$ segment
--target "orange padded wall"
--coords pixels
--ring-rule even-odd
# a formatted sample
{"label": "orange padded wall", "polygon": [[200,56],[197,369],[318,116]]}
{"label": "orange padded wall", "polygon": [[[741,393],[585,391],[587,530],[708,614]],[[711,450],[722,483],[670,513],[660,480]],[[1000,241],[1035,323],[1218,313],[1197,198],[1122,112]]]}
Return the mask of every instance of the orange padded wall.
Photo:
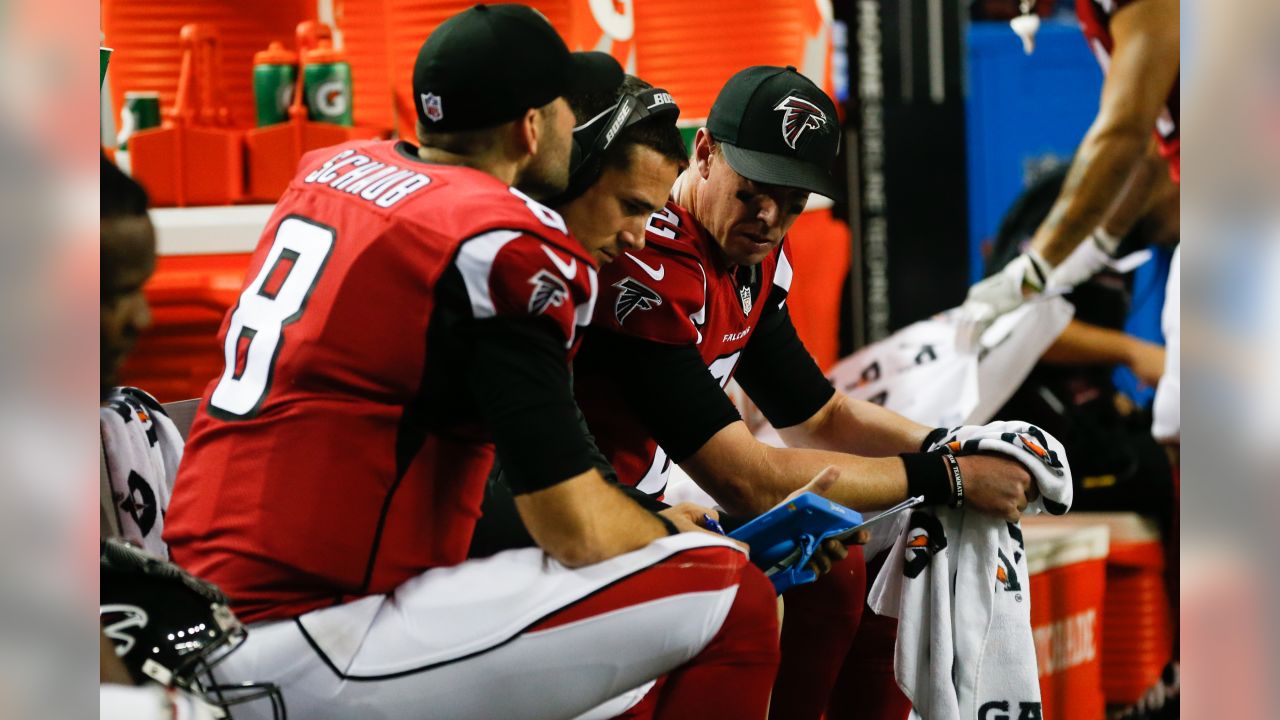
{"label": "orange padded wall", "polygon": [[397,127],[393,106],[394,85],[392,81],[390,47],[386,40],[389,24],[389,0],[336,0],[334,10],[336,23],[341,32],[343,44],[352,70],[354,122],[358,125],[385,128]]}
{"label": "orange padded wall", "polygon": [[743,3],[739,0],[645,0],[635,3],[636,35],[639,39],[636,56],[637,75],[669,91],[680,106],[682,119],[705,118],[719,90],[732,74],[751,65],[797,65],[803,54],[803,5],[813,2]]}
{"label": "orange padded wall", "polygon": [[[340,0],[336,14],[357,84],[355,89],[357,121],[394,128],[405,139],[414,139],[415,114],[411,88],[412,68],[420,46],[431,31],[447,18],[476,3],[471,0]],[[529,0],[527,4],[539,10],[563,33],[570,25],[569,0]],[[380,105],[372,100],[380,92],[391,101],[389,105]],[[368,100],[361,101],[362,93],[368,93]]]}

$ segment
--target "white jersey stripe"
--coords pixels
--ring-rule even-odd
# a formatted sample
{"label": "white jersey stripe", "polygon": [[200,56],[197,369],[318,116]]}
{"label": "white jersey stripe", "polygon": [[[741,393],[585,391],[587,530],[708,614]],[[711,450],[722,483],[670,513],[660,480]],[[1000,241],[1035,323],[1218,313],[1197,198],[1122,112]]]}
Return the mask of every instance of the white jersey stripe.
{"label": "white jersey stripe", "polygon": [[489,318],[495,316],[495,310],[490,292],[490,275],[494,259],[499,251],[509,242],[520,236],[520,232],[508,230],[497,230],[477,236],[465,242],[460,249],[455,263],[462,275],[471,304],[473,315],[476,319]]}
{"label": "white jersey stripe", "polygon": [[780,251],[777,265],[775,271],[773,282],[774,286],[781,289],[785,292],[789,293],[793,277],[793,270],[788,257],[785,251]]}
{"label": "white jersey stripe", "polygon": [[575,325],[567,346],[572,346],[579,328],[586,327],[590,324],[598,297],[598,273],[593,269],[587,267],[590,289],[590,297],[588,301],[577,306],[575,313]]}

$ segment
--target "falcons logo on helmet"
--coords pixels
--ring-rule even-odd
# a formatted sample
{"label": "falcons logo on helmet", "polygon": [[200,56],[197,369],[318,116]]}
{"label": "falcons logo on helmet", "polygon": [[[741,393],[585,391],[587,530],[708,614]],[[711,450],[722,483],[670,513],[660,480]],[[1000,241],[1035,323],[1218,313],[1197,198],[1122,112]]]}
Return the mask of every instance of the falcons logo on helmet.
{"label": "falcons logo on helmet", "polygon": [[138,606],[125,604],[106,604],[100,606],[100,615],[103,633],[116,645],[116,655],[121,656],[128,654],[136,644],[136,640],[130,630],[145,628],[149,620],[147,612]]}
{"label": "falcons logo on helmet", "polygon": [[806,129],[818,130],[823,128],[827,122],[827,118],[824,112],[816,104],[796,96],[788,96],[773,109],[784,112],[782,123],[782,132],[785,143],[792,149],[796,149],[797,142]]}
{"label": "falcons logo on helmet", "polygon": [[634,310],[646,311],[662,304],[661,298],[656,292],[632,277],[628,277],[612,285],[620,291],[615,302],[615,316],[620,326]]}
{"label": "falcons logo on helmet", "polygon": [[551,306],[560,307],[569,296],[569,290],[563,280],[547,270],[542,269],[528,280],[529,284],[535,286],[529,301],[529,314],[534,315],[541,315]]}

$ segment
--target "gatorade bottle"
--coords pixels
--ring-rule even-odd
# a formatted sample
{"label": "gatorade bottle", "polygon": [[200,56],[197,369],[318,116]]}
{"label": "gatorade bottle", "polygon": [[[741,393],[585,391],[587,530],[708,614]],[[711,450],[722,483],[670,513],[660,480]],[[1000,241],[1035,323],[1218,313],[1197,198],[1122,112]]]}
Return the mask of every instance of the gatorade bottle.
{"label": "gatorade bottle", "polygon": [[120,150],[127,150],[128,138],[134,133],[140,131],[161,126],[160,96],[158,92],[148,91],[126,91],[124,95],[124,106],[121,116],[121,125],[117,138],[117,145]]}
{"label": "gatorade bottle", "polygon": [[285,122],[289,119],[288,110],[292,101],[297,75],[297,54],[284,48],[280,42],[272,41],[267,50],[257,52],[254,56],[254,91],[257,123],[259,127]]}
{"label": "gatorade bottle", "polygon": [[303,53],[304,66],[303,70],[304,98],[310,120],[346,126],[353,126],[351,70],[343,52],[332,47],[331,41],[321,39],[315,49]]}
{"label": "gatorade bottle", "polygon": [[118,167],[127,174],[132,174],[131,157],[128,147],[128,140],[136,132],[161,126],[162,121],[159,96],[158,92],[138,91],[127,91],[124,95],[124,107],[121,114],[121,123],[117,138],[117,149],[115,160]]}

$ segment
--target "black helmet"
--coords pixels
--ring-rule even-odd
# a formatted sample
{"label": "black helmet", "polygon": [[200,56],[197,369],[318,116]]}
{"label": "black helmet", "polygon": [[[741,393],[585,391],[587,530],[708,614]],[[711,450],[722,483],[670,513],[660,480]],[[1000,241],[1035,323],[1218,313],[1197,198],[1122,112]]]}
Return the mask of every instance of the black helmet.
{"label": "black helmet", "polygon": [[103,540],[100,555],[100,618],[103,631],[115,646],[116,652],[137,683],[155,681],[167,687],[181,688],[226,711],[232,706],[260,699],[271,702],[274,718],[285,719],[284,702],[276,685],[262,683],[216,684],[210,671],[247,638],[247,631],[230,610],[227,599],[217,587],[193,576],[173,564],[117,540]]}

